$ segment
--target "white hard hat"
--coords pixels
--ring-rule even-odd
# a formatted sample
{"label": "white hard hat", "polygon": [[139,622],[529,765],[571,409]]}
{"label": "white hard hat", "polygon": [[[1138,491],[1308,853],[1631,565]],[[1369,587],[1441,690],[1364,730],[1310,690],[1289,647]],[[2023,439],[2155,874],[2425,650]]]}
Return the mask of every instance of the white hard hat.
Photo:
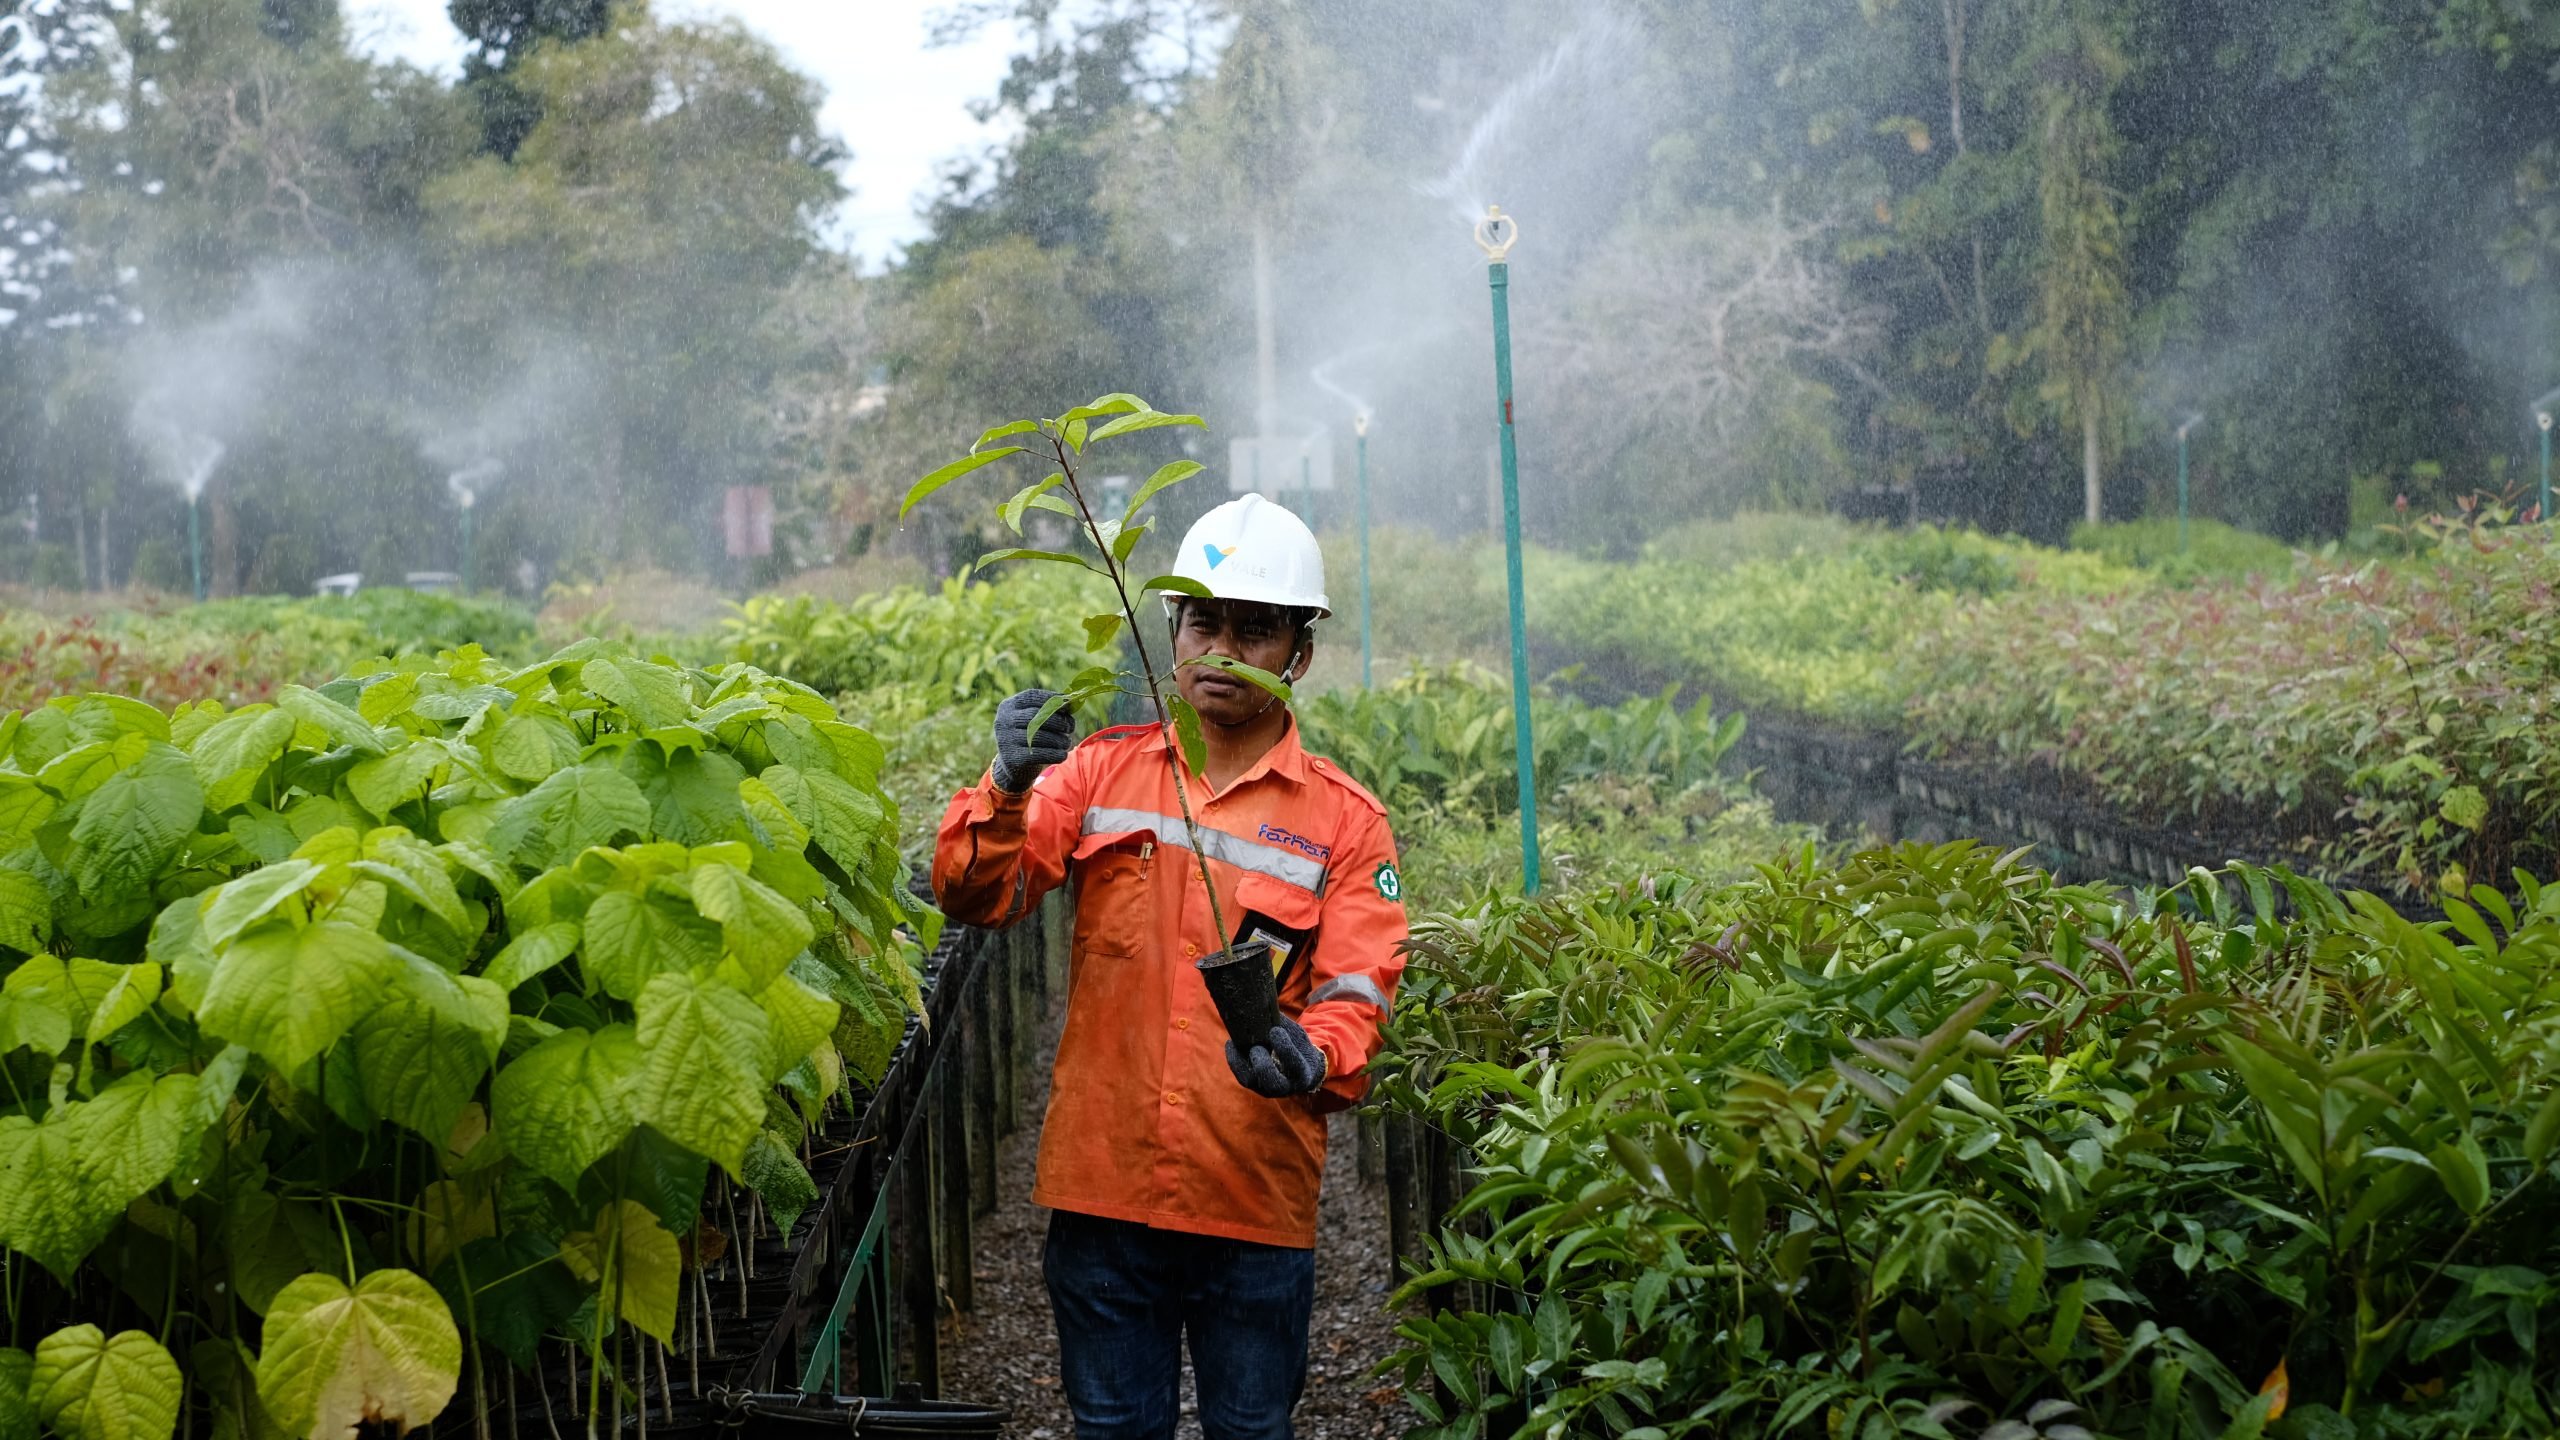
{"label": "white hard hat", "polygon": [[1331,615],[1325,590],[1322,554],[1314,535],[1298,515],[1254,492],[1213,508],[1193,524],[1180,545],[1173,574],[1202,584],[1215,598],[1314,609],[1320,618]]}

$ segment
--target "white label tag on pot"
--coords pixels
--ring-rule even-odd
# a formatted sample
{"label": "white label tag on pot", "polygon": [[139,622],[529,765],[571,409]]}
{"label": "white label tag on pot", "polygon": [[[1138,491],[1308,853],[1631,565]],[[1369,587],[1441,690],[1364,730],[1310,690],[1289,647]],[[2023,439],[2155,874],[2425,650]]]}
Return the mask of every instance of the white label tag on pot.
{"label": "white label tag on pot", "polygon": [[1255,927],[1247,939],[1247,943],[1260,940],[1268,945],[1271,958],[1271,967],[1275,977],[1283,971],[1294,949],[1293,943],[1259,927]]}

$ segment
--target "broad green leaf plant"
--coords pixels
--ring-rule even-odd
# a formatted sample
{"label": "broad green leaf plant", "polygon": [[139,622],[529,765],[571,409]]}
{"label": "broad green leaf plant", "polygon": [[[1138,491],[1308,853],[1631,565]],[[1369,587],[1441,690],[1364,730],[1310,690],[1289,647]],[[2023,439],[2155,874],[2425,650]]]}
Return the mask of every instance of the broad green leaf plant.
{"label": "broad green leaf plant", "polygon": [[[1036,468],[1055,467],[1046,477],[1021,487],[997,507],[998,518],[1017,536],[1033,509],[1065,516],[1091,547],[1090,555],[1015,546],[981,556],[979,566],[1021,560],[1074,567],[1105,578],[1118,607],[1084,619],[1088,653],[1100,654],[1125,634],[1139,663],[1133,673],[1098,664],[1083,670],[1029,721],[1034,733],[1057,711],[1119,696],[1130,677],[1141,683],[1152,713],[1171,723],[1184,761],[1195,773],[1206,766],[1201,717],[1168,684],[1173,666],[1157,666],[1137,609],[1139,597],[1154,594],[1211,598],[1204,585],[1171,573],[1136,581],[1129,560],[1153,523],[1140,517],[1160,494],[1204,471],[1198,462],[1175,459],[1156,470],[1115,518],[1100,512],[1079,471],[1089,448],[1124,435],[1168,427],[1208,428],[1199,416],[1161,412],[1133,394],[1113,393],[1049,419],[1012,421],[987,429],[964,456],[917,480],[901,504],[901,517],[954,480],[1019,456],[1033,455]],[[1272,673],[1224,657],[1204,656],[1185,662],[1227,670],[1287,702],[1292,688]],[[1194,847],[1195,864],[1223,947],[1229,934],[1204,850]],[[1178,807],[1186,829],[1196,829],[1184,766],[1169,762]]]}
{"label": "broad green leaf plant", "polygon": [[111,694],[60,699],[0,722],[0,1275],[10,1331],[0,1355],[0,1428],[84,1440],[168,1440],[184,1424],[209,1434],[337,1436],[370,1422],[405,1431],[452,1408],[465,1383],[486,1434],[491,1364],[577,1355],[592,1418],[635,1344],[680,1349],[699,1321],[699,1252],[767,1217],[785,1231],[816,1193],[802,1162],[806,1131],[853,1082],[874,1079],[918,999],[915,954],[939,920],[908,892],[878,743],[812,690],[745,665],[691,670],[590,640],[518,669],[469,648],[249,704],[185,703],[170,712]]}

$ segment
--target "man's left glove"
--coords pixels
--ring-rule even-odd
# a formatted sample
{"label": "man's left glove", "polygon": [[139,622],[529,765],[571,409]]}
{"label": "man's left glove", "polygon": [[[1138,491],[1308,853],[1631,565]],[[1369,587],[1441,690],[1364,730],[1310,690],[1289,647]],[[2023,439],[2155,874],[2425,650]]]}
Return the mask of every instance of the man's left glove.
{"label": "man's left glove", "polygon": [[998,704],[994,727],[995,754],[990,773],[999,790],[1018,796],[1028,791],[1043,770],[1066,759],[1075,742],[1075,720],[1067,708],[1055,710],[1036,734],[1029,731],[1029,723],[1048,702],[1056,698],[1055,692],[1034,688],[1015,694]]}
{"label": "man's left glove", "polygon": [[1228,1065],[1238,1083],[1267,1098],[1278,1099],[1314,1092],[1327,1078],[1329,1062],[1299,1024],[1284,1017],[1269,1032],[1270,1044],[1252,1046],[1249,1052],[1241,1054],[1233,1039],[1224,1047]]}

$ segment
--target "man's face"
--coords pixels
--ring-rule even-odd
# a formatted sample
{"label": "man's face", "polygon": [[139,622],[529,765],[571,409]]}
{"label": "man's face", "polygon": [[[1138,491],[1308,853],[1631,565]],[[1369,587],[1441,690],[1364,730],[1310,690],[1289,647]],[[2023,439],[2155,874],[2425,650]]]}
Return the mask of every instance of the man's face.
{"label": "man's face", "polygon": [[[1203,656],[1223,657],[1279,675],[1291,669],[1298,652],[1297,630],[1287,609],[1273,605],[1190,598],[1180,602],[1173,643],[1178,691],[1207,722],[1230,725],[1246,722],[1262,712],[1272,697],[1258,686],[1216,667],[1182,663]],[[1303,650],[1311,658],[1312,640]]]}

